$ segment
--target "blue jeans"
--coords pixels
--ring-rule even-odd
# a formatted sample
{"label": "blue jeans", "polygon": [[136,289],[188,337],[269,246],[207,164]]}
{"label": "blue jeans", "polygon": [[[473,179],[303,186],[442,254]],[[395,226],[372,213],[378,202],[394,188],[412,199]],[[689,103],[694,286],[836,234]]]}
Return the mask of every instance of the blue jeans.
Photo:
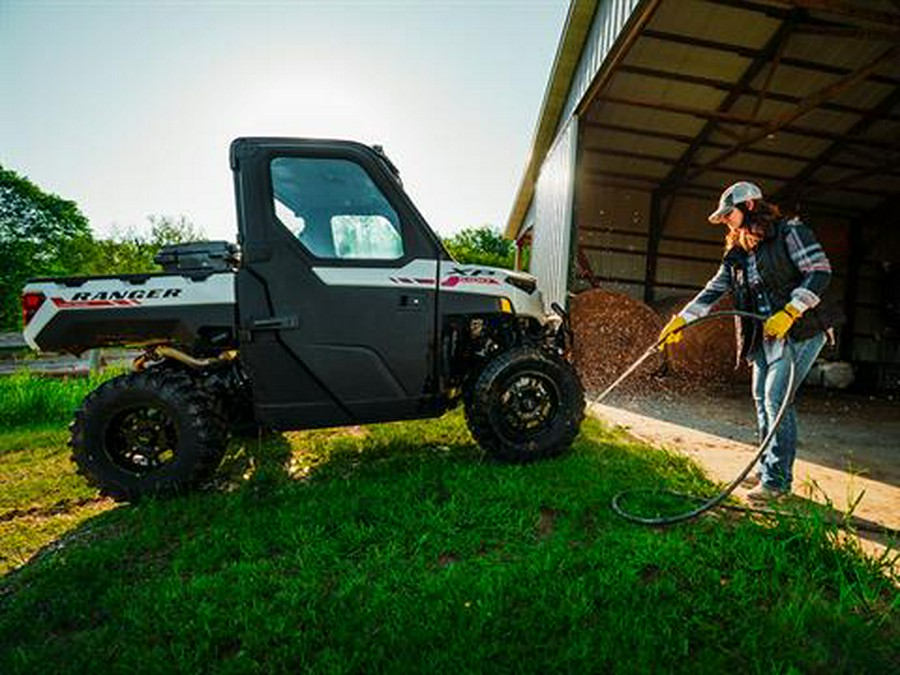
{"label": "blue jeans", "polygon": [[758,469],[762,484],[770,488],[790,490],[792,481],[792,469],[796,454],[797,424],[793,398],[796,391],[824,346],[826,341],[826,335],[822,333],[805,340],[790,343],[790,347],[786,347],[780,357],[768,363],[764,348],[758,348],[751,358],[752,368],[752,392],[757,412],[760,443],[767,435],[785,397],[789,378],[789,359],[793,359],[795,371],[793,392],[790,392],[791,400],[772,441],[761,459]]}

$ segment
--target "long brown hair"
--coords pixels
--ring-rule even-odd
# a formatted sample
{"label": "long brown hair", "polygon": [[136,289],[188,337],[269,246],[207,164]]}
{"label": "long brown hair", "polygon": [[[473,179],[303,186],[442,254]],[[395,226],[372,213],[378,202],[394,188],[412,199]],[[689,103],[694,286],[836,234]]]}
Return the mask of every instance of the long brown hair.
{"label": "long brown hair", "polygon": [[744,203],[735,205],[744,215],[742,226],[735,230],[727,229],[725,235],[725,248],[726,252],[737,246],[746,251],[751,251],[763,240],[772,235],[774,229],[774,225],[781,217],[780,208],[761,199],[756,201],[753,210],[748,209]]}

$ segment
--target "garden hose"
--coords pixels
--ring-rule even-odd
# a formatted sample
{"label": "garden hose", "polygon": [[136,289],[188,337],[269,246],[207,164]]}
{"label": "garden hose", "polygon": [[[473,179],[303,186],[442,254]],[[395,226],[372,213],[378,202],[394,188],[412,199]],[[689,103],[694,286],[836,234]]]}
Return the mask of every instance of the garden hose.
{"label": "garden hose", "polygon": [[[784,511],[733,505],[723,503],[746,477],[761,458],[771,442],[795,393],[795,364],[791,358],[787,392],[782,402],[771,429],[760,443],[753,458],[732,482],[714,497],[709,498],[663,489],[635,489],[618,492],[612,499],[611,507],[616,514],[631,522],[647,525],[666,526],[693,519],[716,507],[742,512],[795,517],[796,515]],[[668,494],[689,500],[701,502],[699,506],[691,510],[671,516],[643,517],[625,511],[619,503],[624,496],[639,493]],[[850,520],[850,515],[838,511],[839,518],[830,522],[840,527],[852,526],[854,529],[897,537],[900,531],[878,524]],[[599,403],[659,348],[666,338],[662,337],[652,345],[627,369],[592,402]],[[743,317],[764,323],[766,317],[757,314],[739,310],[724,310],[709,314],[686,324],[677,330],[681,331],[707,321],[727,316]],[[790,342],[785,339],[785,349],[792,350]]]}
{"label": "garden hose", "polygon": [[[773,424],[765,437],[760,443],[753,458],[732,482],[716,496],[708,498],[662,489],[636,489],[619,492],[612,499],[611,507],[620,516],[631,522],[648,525],[670,525],[692,519],[720,505],[737,487],[747,476],[765,452],[775,435],[794,393],[795,365],[791,357],[787,390],[787,394],[781,404]],[[672,516],[644,517],[629,513],[621,507],[620,502],[625,495],[639,493],[637,492],[660,494],[664,493],[702,502],[698,507]],[[599,403],[663,344],[668,336],[660,338],[652,345],[621,375],[595,399],[593,403]],[[767,318],[757,314],[739,310],[725,310],[711,313],[688,323],[679,329],[681,331],[707,321],[727,316],[743,317],[762,322]],[[742,511],[769,511],[740,507]],[[785,339],[785,348],[791,350],[790,342]]]}

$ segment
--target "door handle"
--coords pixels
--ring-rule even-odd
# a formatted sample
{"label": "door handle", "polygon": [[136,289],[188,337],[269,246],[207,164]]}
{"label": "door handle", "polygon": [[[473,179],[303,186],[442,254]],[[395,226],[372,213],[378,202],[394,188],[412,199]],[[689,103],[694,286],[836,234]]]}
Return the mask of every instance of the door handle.
{"label": "door handle", "polygon": [[250,324],[250,331],[276,330],[293,329],[299,328],[299,318],[296,316],[284,316],[282,317],[274,317],[252,320]]}

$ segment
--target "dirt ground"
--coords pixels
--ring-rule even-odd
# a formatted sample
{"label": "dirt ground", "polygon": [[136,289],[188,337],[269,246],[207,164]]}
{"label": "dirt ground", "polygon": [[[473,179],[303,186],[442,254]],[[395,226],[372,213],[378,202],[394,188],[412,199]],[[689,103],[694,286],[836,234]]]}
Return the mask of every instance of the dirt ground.
{"label": "dirt ground", "polygon": [[[900,396],[865,396],[814,387],[803,387],[798,394],[797,407],[799,433],[798,454],[794,469],[794,493],[843,510],[864,493],[853,514],[861,519],[900,531]],[[632,436],[655,445],[684,453],[702,465],[713,479],[731,482],[756,452],[756,419],[748,384],[723,385],[712,390],[678,393],[649,389],[639,394],[612,393],[602,404],[589,403],[590,413],[611,425],[624,427]],[[860,532],[860,542],[869,553],[880,555],[891,542],[888,537]],[[587,396],[591,403],[599,392]],[[736,493],[739,497],[746,492],[740,487]]]}

